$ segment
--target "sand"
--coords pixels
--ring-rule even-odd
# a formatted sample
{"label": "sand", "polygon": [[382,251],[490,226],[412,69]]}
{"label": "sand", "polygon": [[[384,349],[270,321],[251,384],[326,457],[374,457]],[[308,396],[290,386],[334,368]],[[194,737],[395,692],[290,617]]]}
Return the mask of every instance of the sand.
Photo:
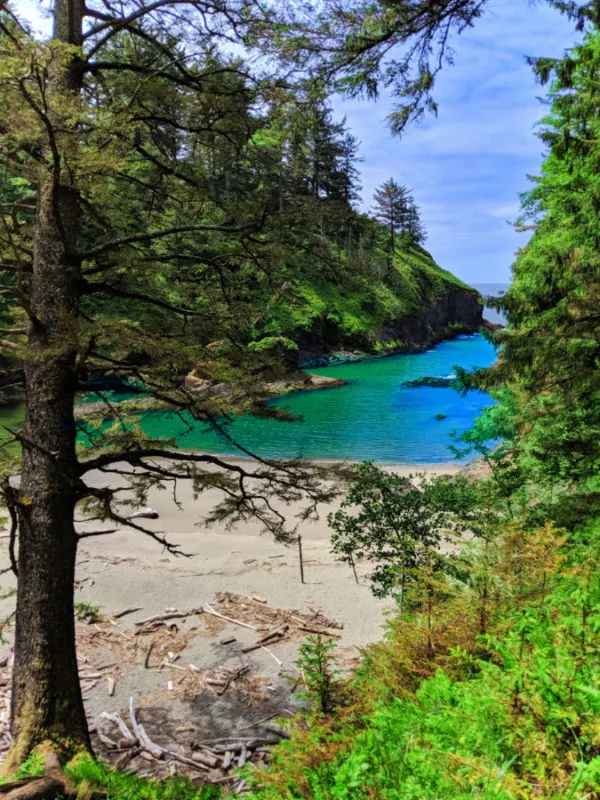
{"label": "sand", "polygon": [[[151,736],[163,744],[187,746],[191,737],[228,735],[250,727],[269,713],[292,711],[296,704],[287,675],[298,675],[294,665],[302,639],[298,636],[270,648],[282,665],[262,649],[243,655],[240,650],[256,641],[259,634],[203,614],[176,621],[177,629],[159,629],[148,669],[143,665],[152,636],[137,636],[135,622],[168,609],[187,610],[215,603],[215,593],[227,591],[242,596],[260,595],[271,608],[292,608],[304,612],[320,610],[329,618],[343,623],[337,652],[342,666],[351,667],[360,659],[360,648],[381,638],[386,614],[393,602],[374,598],[365,579],[368,568],[359,565],[360,584],[356,583],[351,570],[331,557],[326,516],[336,505],[320,506],[320,520],[301,524],[306,582],[301,584],[297,548],[275,543],[269,535],[261,534],[259,522],[246,522],[229,531],[223,523],[207,529],[201,522],[218,497],[211,491],[194,500],[189,484],[180,481],[177,506],[170,491],[151,491],[148,505],[160,515],[156,521],[144,520],[144,526],[167,533],[170,541],[178,543],[190,557],[174,557],[142,533],[123,531],[105,537],[82,540],[78,554],[76,601],[99,606],[105,621],[98,625],[78,623],[79,651],[83,673],[96,674],[99,667],[103,679],[83,683],[89,719],[94,730],[106,730],[99,714],[124,709],[133,695]],[[221,668],[235,670],[245,663],[251,667],[248,676],[220,697],[190,672],[190,664],[200,670]],[[460,470],[456,464],[431,467],[393,467],[395,473],[453,474]],[[14,595],[0,601],[0,616],[10,614],[14,608]],[[163,659],[178,651],[177,667],[157,668]],[[0,541],[0,567],[8,566],[7,541]],[[1,578],[2,594],[15,585],[10,572]],[[0,657],[9,653],[12,630],[5,630],[6,644],[0,646]],[[132,606],[141,609],[111,622],[112,616]],[[98,486],[106,481],[106,475],[93,474],[87,479]],[[231,645],[218,644],[225,635],[237,638]],[[109,677],[115,680],[114,695],[108,696]]]}

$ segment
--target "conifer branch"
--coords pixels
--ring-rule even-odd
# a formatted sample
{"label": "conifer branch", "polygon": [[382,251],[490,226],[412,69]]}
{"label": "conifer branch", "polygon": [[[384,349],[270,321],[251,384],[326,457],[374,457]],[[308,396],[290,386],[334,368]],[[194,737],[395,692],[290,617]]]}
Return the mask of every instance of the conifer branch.
{"label": "conifer branch", "polygon": [[237,226],[211,225],[194,225],[190,226],[179,226],[154,232],[136,234],[109,242],[99,246],[91,251],[84,252],[79,254],[80,259],[85,260],[90,260],[110,251],[133,244],[147,243],[153,241],[173,235],[188,233],[213,232],[234,233],[242,233],[250,229]]}

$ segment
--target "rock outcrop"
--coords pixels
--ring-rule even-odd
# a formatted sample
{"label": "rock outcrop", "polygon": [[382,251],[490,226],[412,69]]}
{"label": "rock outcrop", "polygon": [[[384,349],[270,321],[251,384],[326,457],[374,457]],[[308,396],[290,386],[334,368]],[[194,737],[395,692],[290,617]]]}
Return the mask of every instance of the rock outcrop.
{"label": "rock outcrop", "polygon": [[418,313],[408,316],[394,322],[382,330],[380,340],[400,340],[406,344],[407,349],[428,346],[460,334],[477,332],[484,324],[481,296],[477,291],[458,288],[454,288],[439,297],[433,304],[423,306]]}
{"label": "rock outcrop", "polygon": [[419,351],[461,334],[474,334],[487,325],[483,317],[483,306],[480,295],[476,290],[460,287],[450,287],[437,296],[433,302],[425,302],[413,312],[385,324],[380,330],[367,334],[347,335],[338,327],[324,321],[298,337],[300,364],[308,366],[325,366],[328,360],[336,364],[338,360],[331,356],[339,350],[358,351],[358,355],[405,353]]}

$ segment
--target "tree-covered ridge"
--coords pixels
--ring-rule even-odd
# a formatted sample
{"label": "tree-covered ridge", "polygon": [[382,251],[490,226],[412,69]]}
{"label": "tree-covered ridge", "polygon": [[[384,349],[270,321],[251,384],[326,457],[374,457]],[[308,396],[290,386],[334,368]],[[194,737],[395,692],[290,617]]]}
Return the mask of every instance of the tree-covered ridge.
{"label": "tree-covered ridge", "polygon": [[[82,71],[83,99],[67,104],[72,123],[85,131],[85,145],[69,156],[69,169],[82,197],[77,235],[84,278],[80,288],[86,316],[86,334],[95,344],[84,360],[89,374],[104,370],[124,355],[124,347],[157,357],[156,336],[168,329],[177,340],[178,356],[165,380],[200,361],[215,380],[232,378],[231,365],[202,350],[207,345],[219,341],[219,354],[227,359],[235,349],[249,359],[271,351],[261,341],[310,339],[311,328],[327,326],[333,344],[375,345],[381,327],[415,314],[453,288],[469,288],[437,265],[419,245],[422,237],[418,210],[411,199],[398,242],[390,249],[385,225],[357,211],[359,144],[342,122],[335,122],[327,99],[300,89],[280,88],[253,76],[243,61],[220,54],[214,45],[203,44],[193,58],[174,51],[187,64],[184,71],[170,67],[165,39],[151,42],[123,31],[102,47],[102,58]],[[8,283],[23,268],[25,287],[36,203],[35,156],[25,147],[17,160],[5,156],[5,178],[2,190],[7,223],[0,237]],[[20,107],[17,72],[25,54],[6,38],[4,101],[9,107]],[[6,153],[43,135],[44,122],[28,112],[19,122],[17,142],[8,117],[4,125]],[[18,350],[19,333],[12,315],[12,298],[7,293],[3,304],[8,333],[4,351]],[[31,84],[30,102],[46,102],[46,88]],[[54,44],[43,56],[42,63],[69,56]]]}

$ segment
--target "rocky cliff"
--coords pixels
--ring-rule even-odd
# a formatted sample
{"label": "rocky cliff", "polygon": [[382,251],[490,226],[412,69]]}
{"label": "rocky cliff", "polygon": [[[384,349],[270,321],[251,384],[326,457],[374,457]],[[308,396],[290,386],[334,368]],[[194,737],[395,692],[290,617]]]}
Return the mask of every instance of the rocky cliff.
{"label": "rocky cliff", "polygon": [[458,334],[476,332],[483,324],[483,307],[479,293],[436,263],[431,254],[418,245],[405,245],[397,248],[393,258],[374,270],[360,269],[341,280],[320,280],[317,276],[311,283],[296,285],[296,295],[285,323],[292,325],[282,332],[297,344],[300,351],[300,363],[340,350],[372,353],[405,352],[430,345]]}
{"label": "rocky cliff", "polygon": [[484,325],[483,314],[483,307],[479,293],[474,290],[454,288],[436,298],[433,303],[424,305],[415,313],[394,321],[383,328],[378,338],[382,343],[400,341],[407,349],[430,345],[461,333],[475,333]]}

